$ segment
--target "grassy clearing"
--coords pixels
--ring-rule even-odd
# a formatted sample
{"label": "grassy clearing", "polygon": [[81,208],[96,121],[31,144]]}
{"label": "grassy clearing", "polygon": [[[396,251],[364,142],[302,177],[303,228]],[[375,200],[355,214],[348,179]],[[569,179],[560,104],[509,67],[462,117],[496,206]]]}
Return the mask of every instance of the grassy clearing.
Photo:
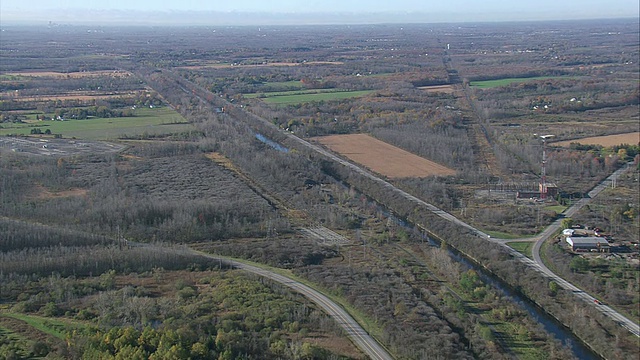
{"label": "grassy clearing", "polygon": [[310,89],[279,91],[269,91],[254,93],[242,94],[246,98],[266,98],[283,96],[300,95],[312,94],[325,93],[330,93],[344,91],[334,88],[328,89]]}
{"label": "grassy clearing", "polygon": [[527,257],[532,259],[532,251],[534,244],[534,242],[507,242],[506,244],[517,251],[521,253]]}
{"label": "grassy clearing", "polygon": [[561,205],[553,205],[555,206],[550,206],[544,207],[544,210],[547,211],[553,211],[557,213],[557,214],[561,214],[563,212],[567,209],[567,206]]}
{"label": "grassy clearing", "polygon": [[25,322],[34,328],[59,339],[64,340],[66,336],[66,330],[70,325],[66,323],[55,319],[43,317],[32,315],[28,315],[16,313],[7,313],[3,315],[5,315]]}
{"label": "grassy clearing", "polygon": [[484,230],[482,231],[489,235],[493,238],[504,239],[515,239],[532,237],[532,235],[525,235],[515,234],[497,231],[492,231]]}
{"label": "grassy clearing", "polygon": [[261,91],[266,92],[278,92],[294,90],[301,90],[305,89],[304,84],[299,80],[291,80],[293,81],[275,82],[268,82],[264,83],[261,87]]}
{"label": "grassy clearing", "polygon": [[113,118],[93,118],[82,120],[50,121],[39,121],[35,120],[22,124],[2,124],[0,135],[16,134],[29,135],[32,129],[36,127],[44,131],[48,129],[54,134],[61,134],[66,138],[74,137],[79,139],[100,140],[113,139],[125,136],[133,136],[147,134],[167,134],[185,131],[194,130],[193,126],[187,123],[183,117],[173,110],[167,107],[150,109],[136,109],[135,117]]}
{"label": "grassy clearing", "polygon": [[518,359],[542,360],[548,357],[544,350],[536,346],[535,342],[531,337],[527,328],[518,321],[512,319],[507,320],[496,315],[506,310],[502,307],[494,308],[480,301],[474,300],[469,293],[462,288],[459,283],[448,282],[448,288],[454,296],[459,297],[464,303],[464,311],[468,313],[479,314],[483,320],[480,324],[490,327],[493,336],[503,344],[507,349],[516,354]]}
{"label": "grassy clearing", "polygon": [[497,325],[495,325],[496,329],[505,336],[501,339],[509,348],[512,351],[516,354],[518,359],[525,360],[543,360],[548,359],[549,355],[542,349],[536,346],[535,342],[529,338],[526,330],[517,324],[506,322],[501,322]]}
{"label": "grassy clearing", "polygon": [[[364,96],[373,92],[373,90],[355,91],[341,91],[326,89],[328,90],[320,90],[298,91],[291,92],[269,93],[264,95],[267,96],[261,99],[266,103],[280,105],[288,105],[304,103],[315,101],[327,101],[344,99]],[[252,94],[254,98],[259,96],[257,94]]]}
{"label": "grassy clearing", "polygon": [[482,89],[487,88],[491,88],[504,86],[508,85],[512,83],[518,83],[531,81],[538,80],[555,79],[564,78],[568,78],[569,77],[555,76],[542,76],[540,77],[514,78],[509,78],[493,80],[479,81],[472,81],[469,86],[480,88]]}
{"label": "grassy clearing", "polygon": [[19,75],[5,74],[0,74],[0,81],[24,81],[28,79],[27,77]]}

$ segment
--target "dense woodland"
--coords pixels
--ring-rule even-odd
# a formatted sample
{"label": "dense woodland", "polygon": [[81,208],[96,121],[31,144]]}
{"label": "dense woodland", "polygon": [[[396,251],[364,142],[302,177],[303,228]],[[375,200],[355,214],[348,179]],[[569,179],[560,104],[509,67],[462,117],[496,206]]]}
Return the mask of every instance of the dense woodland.
{"label": "dense woodland", "polygon": [[[37,341],[0,341],[0,354],[6,357],[101,358],[333,359],[362,357],[335,324],[307,300],[273,283],[226,268],[222,263],[192,252],[189,247],[288,269],[359,311],[368,323],[367,329],[398,358],[570,358],[575,355],[527,313],[476,273],[457,262],[449,246],[465,254],[566,325],[577,336],[606,358],[623,359],[637,355],[637,338],[510,256],[505,251],[405,200],[376,183],[325,158],[283,135],[287,131],[306,139],[331,134],[365,133],[456,170],[456,176],[400,179],[394,185],[486,229],[532,235],[559,215],[522,204],[487,201],[476,197],[476,190],[509,182],[536,183],[540,178],[541,142],[535,134],[554,133],[558,140],[638,130],[637,56],[637,21],[520,24],[510,25],[439,25],[327,27],[265,28],[262,38],[251,28],[126,29],[110,28],[92,34],[75,27],[8,28],[0,50],[0,117],[7,122],[37,121],[56,117],[81,118],[125,116],[132,107],[165,106],[181,114],[196,130],[162,135],[127,134],[121,153],[43,158],[0,149],[0,306],[0,329],[17,330],[15,315],[38,315],[72,323],[67,343],[47,336]],[[593,185],[638,154],[638,146],[549,148],[546,175],[562,189],[558,202],[585,194]],[[583,261],[552,244],[545,252],[560,274],[637,318],[638,268],[621,262]],[[581,222],[590,221],[627,241],[638,235],[637,201],[622,206],[613,194],[575,219]],[[277,92],[344,92],[370,90],[361,97],[279,104],[266,101]],[[298,228],[322,226],[341,232],[349,243],[329,246],[301,235]],[[472,87],[476,80],[549,77],[488,88]],[[68,73],[69,77],[16,75],[20,71],[52,71]],[[585,35],[591,32],[618,32],[616,38]],[[633,188],[638,172],[632,172],[622,188]],[[436,85],[451,85],[445,92],[419,88]],[[71,75],[103,70],[113,73],[90,76]],[[281,146],[275,147],[257,138],[258,134]],[[424,242],[427,234],[440,244]],[[390,214],[407,221],[403,227]]]}

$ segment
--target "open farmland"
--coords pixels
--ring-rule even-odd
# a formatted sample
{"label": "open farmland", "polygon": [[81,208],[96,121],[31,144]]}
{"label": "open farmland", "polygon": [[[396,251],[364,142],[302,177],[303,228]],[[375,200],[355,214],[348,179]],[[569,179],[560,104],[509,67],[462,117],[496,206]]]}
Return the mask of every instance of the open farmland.
{"label": "open farmland", "polygon": [[369,90],[364,90],[360,91],[327,91],[329,92],[315,91],[312,93],[305,93],[295,92],[296,94],[289,95],[285,94],[277,95],[269,95],[261,100],[268,104],[287,105],[305,103],[315,101],[328,101],[345,99],[366,96],[374,91]]}
{"label": "open farmland", "polygon": [[[183,27],[96,27],[64,26],[5,27],[0,46],[0,131],[29,131],[27,136],[0,136],[0,239],[9,237],[0,254],[0,310],[94,324],[98,328],[76,338],[64,336],[65,347],[48,356],[143,358],[312,358],[363,357],[347,339],[353,329],[319,338],[310,323],[328,331],[337,326],[307,299],[275,297],[251,284],[266,286],[279,296],[287,289],[269,280],[235,276],[222,262],[194,254],[186,247],[276,267],[288,286],[302,282],[319,288],[348,311],[394,358],[521,359],[561,359],[638,358],[638,339],[625,326],[601,314],[599,303],[576,301],[573,294],[520,261],[500,241],[532,257],[531,242],[548,224],[570,218],[565,209],[638,154],[637,146],[626,146],[624,151],[593,146],[549,147],[545,173],[561,196],[514,201],[515,190],[535,191],[539,185],[544,144],[537,134],[549,134],[559,141],[638,131],[638,20],[480,24],[423,24],[356,26]],[[613,253],[592,263],[593,271],[571,270],[573,254],[549,259],[569,282],[581,275],[577,286],[612,309],[628,311],[637,325],[637,263],[627,267]],[[570,215],[573,222],[598,227],[618,241],[637,238],[637,168],[627,165],[627,177],[602,193],[608,201],[590,203],[586,215]],[[472,269],[449,254],[454,248],[476,260]],[[468,86],[472,82],[496,79],[505,84],[485,88]],[[0,320],[0,360],[7,347]],[[637,248],[627,247],[624,255],[638,259]],[[162,353],[146,346],[162,339]],[[426,240],[424,233],[443,242],[441,248]],[[109,74],[125,68],[132,76]],[[564,326],[548,327],[556,317]],[[120,139],[112,143],[86,139]],[[532,300],[540,307],[522,306]]]}
{"label": "open farmland", "polygon": [[58,95],[41,96],[27,97],[21,97],[7,98],[7,100],[30,102],[56,101],[71,100],[86,101],[90,101],[110,99],[116,99],[128,96],[133,94],[120,93],[114,94],[109,94],[86,92],[76,92],[74,93],[70,93]]}
{"label": "open farmland", "polygon": [[334,151],[383,175],[393,178],[444,176],[454,175],[455,171],[446,167],[391,145],[365,134],[352,134],[350,135],[337,135],[314,138],[319,142]]}
{"label": "open farmland", "polygon": [[16,77],[43,77],[66,78],[75,78],[94,77],[101,76],[124,77],[128,77],[132,75],[131,73],[119,70],[100,70],[98,71],[92,71],[72,72],[66,73],[62,72],[44,71],[29,71],[7,72],[2,74],[1,80],[7,79],[10,80]]}
{"label": "open farmland", "polygon": [[558,142],[553,143],[552,145],[557,146],[567,147],[572,143],[579,143],[585,145],[601,145],[607,147],[625,144],[635,145],[640,143],[640,132],[635,132],[631,133],[613,135],[584,138]]}
{"label": "open farmland", "polygon": [[137,109],[134,117],[108,118],[95,118],[80,120],[50,121],[31,121],[23,123],[2,124],[0,135],[29,135],[34,128],[39,128],[43,133],[47,128],[53,134],[60,134],[67,138],[74,137],[80,139],[100,140],[127,137],[133,137],[146,134],[151,135],[158,135],[193,130],[193,126],[187,123],[183,117],[169,107],[149,109]]}
{"label": "open farmland", "polygon": [[427,86],[417,87],[421,90],[423,90],[429,93],[443,93],[450,94],[454,93],[455,89],[452,85],[435,85],[433,86]]}
{"label": "open farmland", "polygon": [[210,68],[211,69],[240,68],[270,67],[288,67],[305,65],[309,66],[320,65],[342,65],[344,62],[320,61],[311,61],[309,62],[269,62],[247,63],[221,63],[223,62],[205,64],[195,65],[191,65],[179,67],[180,69],[193,70],[198,70]]}
{"label": "open farmland", "polygon": [[473,81],[469,84],[473,87],[482,88],[492,88],[496,87],[505,86],[514,83],[521,83],[529,81],[537,80],[558,79],[563,77],[555,76],[542,76],[540,77],[513,78],[508,78],[492,80],[480,81]]}
{"label": "open farmland", "polygon": [[257,98],[264,99],[274,97],[286,97],[296,95],[305,95],[325,93],[332,93],[339,92],[342,90],[334,89],[310,89],[308,90],[301,90],[279,91],[272,91],[260,93],[254,93],[242,94],[246,98]]}

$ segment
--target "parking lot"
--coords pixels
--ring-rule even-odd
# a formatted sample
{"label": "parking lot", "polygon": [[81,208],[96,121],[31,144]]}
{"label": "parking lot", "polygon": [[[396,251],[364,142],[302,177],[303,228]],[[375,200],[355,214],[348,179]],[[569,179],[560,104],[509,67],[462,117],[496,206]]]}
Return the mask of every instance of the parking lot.
{"label": "parking lot", "polygon": [[0,137],[0,153],[11,152],[42,156],[64,157],[69,156],[94,154],[111,153],[121,151],[126,146],[104,142],[64,139],[38,138],[17,137]]}

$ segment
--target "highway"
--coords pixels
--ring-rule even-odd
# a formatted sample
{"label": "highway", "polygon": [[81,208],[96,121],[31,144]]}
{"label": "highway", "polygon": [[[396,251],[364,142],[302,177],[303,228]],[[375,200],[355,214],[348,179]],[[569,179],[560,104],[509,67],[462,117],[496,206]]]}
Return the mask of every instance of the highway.
{"label": "highway", "polygon": [[282,275],[251,265],[236,261],[205,254],[201,252],[197,252],[197,254],[217,260],[239,269],[264,277],[284,285],[303,295],[318,305],[342,327],[355,344],[371,359],[391,360],[394,358],[352,318],[343,308],[319,292],[297,281]]}

